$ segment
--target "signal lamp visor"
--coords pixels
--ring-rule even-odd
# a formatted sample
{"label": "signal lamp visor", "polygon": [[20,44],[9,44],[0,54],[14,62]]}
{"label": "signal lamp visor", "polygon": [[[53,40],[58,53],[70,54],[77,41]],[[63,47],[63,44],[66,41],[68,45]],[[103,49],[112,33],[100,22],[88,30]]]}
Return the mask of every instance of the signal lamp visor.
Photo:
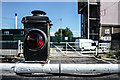
{"label": "signal lamp visor", "polygon": [[37,50],[43,47],[45,43],[45,39],[43,34],[39,31],[35,30],[31,31],[30,31],[26,37],[25,39],[25,43],[28,48],[32,50]]}

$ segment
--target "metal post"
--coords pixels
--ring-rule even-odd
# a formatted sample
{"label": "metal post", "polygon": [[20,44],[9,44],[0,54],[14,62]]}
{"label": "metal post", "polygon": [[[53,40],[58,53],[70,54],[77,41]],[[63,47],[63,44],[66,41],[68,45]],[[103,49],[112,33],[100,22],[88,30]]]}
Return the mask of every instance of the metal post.
{"label": "metal post", "polygon": [[15,29],[17,29],[17,13],[15,13]]}
{"label": "metal post", "polygon": [[99,55],[97,53],[97,46],[96,48],[96,52],[95,56]]}
{"label": "metal post", "polygon": [[50,53],[54,52],[53,51],[52,49],[53,47],[52,46],[53,42],[50,42],[50,46],[51,44],[50,49]]}
{"label": "metal post", "polygon": [[22,52],[23,48],[22,50],[23,44],[23,42],[21,42],[20,45],[20,53],[24,53]]}
{"label": "metal post", "polygon": [[20,46],[21,42],[22,41],[18,40],[18,55],[21,51],[20,49],[21,47]]}
{"label": "metal post", "polygon": [[89,38],[89,34],[90,30],[89,32],[90,27],[90,23],[89,19],[90,15],[90,3],[89,5],[90,1],[88,0],[88,40]]}
{"label": "metal post", "polygon": [[62,36],[62,27],[61,29],[61,38]]}
{"label": "metal post", "polygon": [[113,28],[114,29],[112,26],[112,35],[114,32]]}
{"label": "metal post", "polygon": [[[81,13],[81,37],[83,37],[83,24],[82,19],[83,21],[82,15]],[[80,35],[80,31],[79,29],[79,33]]]}
{"label": "metal post", "polygon": [[68,43],[66,41],[66,54],[67,52],[67,45]]}

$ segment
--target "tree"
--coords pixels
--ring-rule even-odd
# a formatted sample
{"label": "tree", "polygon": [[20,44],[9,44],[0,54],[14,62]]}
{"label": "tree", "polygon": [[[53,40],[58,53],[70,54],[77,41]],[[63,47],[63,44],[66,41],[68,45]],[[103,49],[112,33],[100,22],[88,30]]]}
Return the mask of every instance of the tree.
{"label": "tree", "polygon": [[73,37],[73,35],[72,31],[68,28],[66,26],[66,29],[61,29],[61,28],[57,30],[59,31],[55,32],[55,36],[58,37],[62,37],[60,36],[65,37]]}

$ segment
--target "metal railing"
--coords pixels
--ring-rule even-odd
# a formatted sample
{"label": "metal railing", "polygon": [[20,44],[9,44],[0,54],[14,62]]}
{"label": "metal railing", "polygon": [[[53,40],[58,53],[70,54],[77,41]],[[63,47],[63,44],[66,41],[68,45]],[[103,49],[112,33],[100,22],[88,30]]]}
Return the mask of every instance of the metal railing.
{"label": "metal railing", "polygon": [[[79,42],[59,42],[61,43],[55,42],[50,42],[50,53],[59,53],[65,56],[71,53],[72,54],[73,53],[79,55],[83,55],[85,53],[93,53],[91,54],[96,55],[98,53],[105,53],[103,52],[107,51],[102,49],[104,48],[100,49],[101,46],[97,47],[99,48],[96,47],[96,49],[91,51],[92,50],[86,51],[84,51],[84,50],[80,48],[79,49],[75,48],[78,46],[75,45],[76,43],[79,44]],[[23,53],[23,48],[24,50],[23,45],[24,47],[24,42],[22,42],[20,40],[16,41],[11,41],[10,42],[14,42],[12,43],[17,42],[17,43],[18,48],[16,49],[0,49],[0,55],[18,55],[19,53]],[[9,41],[2,41],[5,42],[9,42]],[[106,48],[106,46],[104,47],[103,45],[102,47]],[[108,51],[106,52],[109,52],[109,48]]]}
{"label": "metal railing", "polygon": [[0,49],[0,56],[17,56],[18,54],[18,50],[19,50],[17,46],[18,46],[18,41],[0,41],[1,46],[2,45]]}
{"label": "metal railing", "polygon": [[[77,54],[77,56],[80,56],[84,54],[82,53],[87,53],[82,51],[81,51],[80,47],[78,50],[76,47],[75,43],[76,43],[80,44],[77,42],[59,42],[61,43],[54,42],[50,42],[51,46],[51,50],[50,53],[63,53],[63,55],[73,54],[72,53]],[[94,54],[96,54],[96,50],[92,51],[88,51]]]}
{"label": "metal railing", "polygon": [[[71,53],[72,54],[73,53],[78,55],[76,56],[80,55],[84,55],[83,54],[89,53],[93,55],[97,55],[99,53],[108,53],[109,52],[109,48],[108,50],[105,50],[106,46],[102,46],[104,48],[100,48],[101,46],[95,47],[95,49],[90,49],[86,50],[79,47],[79,45],[77,46],[74,44],[80,44],[79,42],[59,42],[61,43],[55,42],[50,42],[51,48],[50,54],[51,53],[62,53],[63,55],[67,55]],[[81,43],[81,44],[82,47],[83,43]],[[86,46],[87,46],[87,45],[86,44]],[[85,47],[85,46],[84,45],[84,47]],[[77,48],[78,47],[80,48]]]}
{"label": "metal railing", "polygon": [[0,50],[0,56],[18,56],[19,53],[23,53],[23,41],[22,43],[19,39],[18,41],[0,41],[0,42],[2,46],[2,48]]}

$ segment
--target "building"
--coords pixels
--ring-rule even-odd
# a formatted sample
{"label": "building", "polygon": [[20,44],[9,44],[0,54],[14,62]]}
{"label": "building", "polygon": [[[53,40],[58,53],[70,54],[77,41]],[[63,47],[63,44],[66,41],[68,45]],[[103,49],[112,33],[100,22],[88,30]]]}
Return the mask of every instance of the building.
{"label": "building", "polygon": [[78,5],[78,14],[81,14],[81,37],[85,37],[89,39],[98,40],[99,40],[99,35],[100,21],[100,2],[99,2],[92,0],[88,1],[90,0],[79,0]]}
{"label": "building", "polygon": [[114,33],[116,34],[112,34],[112,38],[111,45],[113,47],[110,47],[114,50],[120,50],[120,33]]}
{"label": "building", "polygon": [[78,0],[78,14],[81,14],[81,37],[85,37],[89,39],[91,39],[103,42],[108,42],[110,43],[112,39],[112,34],[120,33],[120,26],[118,16],[120,10],[119,9],[120,5],[119,7],[120,2],[117,1],[119,0],[117,0],[113,2],[104,2],[107,0]]}
{"label": "building", "polygon": [[101,2],[101,8],[100,9],[101,13],[101,17],[99,18],[101,18],[100,22],[101,24],[100,29],[101,31],[100,36],[100,40],[107,41],[111,41],[112,39],[112,35],[118,33],[120,33],[120,30],[119,17],[118,15],[120,10],[118,9],[120,9],[119,6],[120,2],[116,1],[114,2]]}
{"label": "building", "polygon": [[2,29],[1,28],[0,33],[2,39],[0,40],[5,41],[18,41],[19,40],[24,41],[24,29]]}

